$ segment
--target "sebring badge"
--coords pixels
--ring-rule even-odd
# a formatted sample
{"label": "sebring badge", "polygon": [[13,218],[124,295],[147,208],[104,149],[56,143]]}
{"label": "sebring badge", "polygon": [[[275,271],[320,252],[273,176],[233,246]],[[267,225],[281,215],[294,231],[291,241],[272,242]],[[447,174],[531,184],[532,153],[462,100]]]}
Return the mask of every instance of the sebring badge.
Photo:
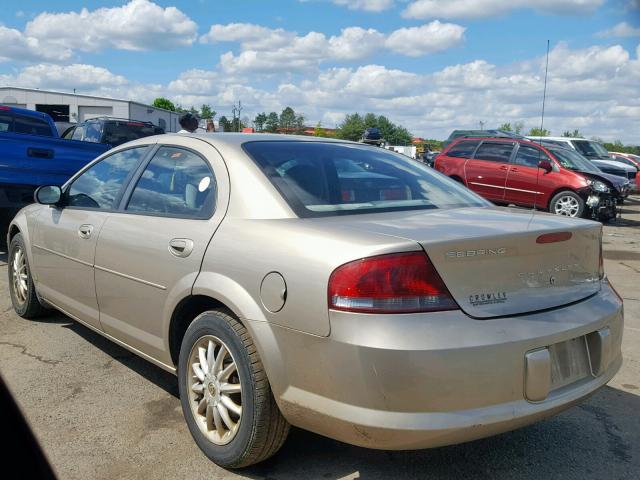
{"label": "sebring badge", "polygon": [[447,258],[463,258],[470,257],[491,256],[504,255],[507,251],[506,247],[501,247],[499,248],[477,249],[473,250],[451,251],[447,252],[446,255]]}

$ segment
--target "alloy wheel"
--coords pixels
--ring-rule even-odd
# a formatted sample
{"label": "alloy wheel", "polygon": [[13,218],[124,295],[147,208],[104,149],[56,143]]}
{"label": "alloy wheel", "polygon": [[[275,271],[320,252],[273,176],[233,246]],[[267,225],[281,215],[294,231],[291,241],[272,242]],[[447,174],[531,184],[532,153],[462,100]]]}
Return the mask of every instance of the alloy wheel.
{"label": "alloy wheel", "polygon": [[576,217],[579,211],[579,203],[574,197],[566,195],[559,198],[556,202],[554,206],[554,213],[556,214],[565,216]]}
{"label": "alloy wheel", "polygon": [[202,336],[193,346],[189,356],[190,371],[187,377],[187,390],[189,394],[189,402],[192,414],[202,433],[213,443],[217,445],[226,445],[236,436],[242,416],[242,388],[237,365],[230,351],[223,341],[212,335]]}
{"label": "alloy wheel", "polygon": [[13,258],[11,263],[13,288],[15,300],[21,305],[22,305],[26,302],[28,294],[28,274],[26,258],[23,249],[18,245],[14,250]]}

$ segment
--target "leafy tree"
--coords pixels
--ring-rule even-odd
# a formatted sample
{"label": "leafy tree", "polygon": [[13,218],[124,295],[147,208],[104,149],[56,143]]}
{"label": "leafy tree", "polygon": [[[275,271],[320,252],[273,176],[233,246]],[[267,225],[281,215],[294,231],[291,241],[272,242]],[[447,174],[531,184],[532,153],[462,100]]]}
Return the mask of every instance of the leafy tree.
{"label": "leafy tree", "polygon": [[221,130],[227,132],[233,131],[233,127],[232,122],[228,120],[226,116],[221,116],[219,119],[219,125]]}
{"label": "leafy tree", "polygon": [[176,106],[169,99],[162,97],[158,97],[153,101],[152,105],[155,107],[160,108],[171,111],[176,111]]}
{"label": "leafy tree", "polygon": [[507,123],[509,122],[505,123],[504,123],[499,126],[498,129],[499,130],[507,132],[511,132],[513,131],[512,128],[511,123]]}
{"label": "leafy tree", "polygon": [[264,112],[257,114],[253,121],[256,131],[260,132],[264,130],[266,122],[267,122],[267,116],[265,112]]}
{"label": "leafy tree", "polygon": [[371,113],[367,113],[364,117],[363,121],[365,129],[368,128],[374,128],[378,127],[378,119],[375,114]]}
{"label": "leafy tree", "polygon": [[365,130],[363,118],[357,113],[346,115],[344,120],[338,127],[337,137],[342,139],[356,141],[361,140],[364,130]]}
{"label": "leafy tree", "polygon": [[274,133],[278,131],[279,125],[279,117],[277,113],[275,112],[271,112],[267,117],[266,121],[265,122],[265,130],[268,132]]}
{"label": "leafy tree", "polygon": [[542,129],[535,127],[533,129],[532,127],[528,134],[530,136],[542,136],[540,137],[550,136],[551,132],[549,130],[542,128]]}
{"label": "leafy tree", "polygon": [[524,129],[524,122],[520,121],[514,123],[514,130],[513,130],[515,134],[520,135]]}
{"label": "leafy tree", "polygon": [[563,132],[562,135],[563,137],[567,137],[584,138],[582,134],[580,133],[578,129],[574,129],[573,131],[569,131],[569,130]]}
{"label": "leafy tree", "polygon": [[205,119],[212,119],[216,117],[217,112],[212,109],[210,105],[204,104],[201,106],[200,113],[200,118]]}

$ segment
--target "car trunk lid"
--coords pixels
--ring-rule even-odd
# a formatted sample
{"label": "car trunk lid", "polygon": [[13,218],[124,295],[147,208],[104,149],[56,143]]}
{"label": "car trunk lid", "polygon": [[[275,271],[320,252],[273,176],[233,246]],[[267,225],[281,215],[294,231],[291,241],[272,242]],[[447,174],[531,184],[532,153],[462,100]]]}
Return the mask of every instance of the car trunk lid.
{"label": "car trunk lid", "polygon": [[600,256],[601,224],[523,210],[488,208],[465,208],[460,209],[413,212],[401,212],[376,216],[364,215],[360,218],[350,216],[349,227],[406,238],[418,242],[424,249],[452,295],[463,311],[472,317],[483,318],[520,314],[557,307],[581,300],[600,290]]}

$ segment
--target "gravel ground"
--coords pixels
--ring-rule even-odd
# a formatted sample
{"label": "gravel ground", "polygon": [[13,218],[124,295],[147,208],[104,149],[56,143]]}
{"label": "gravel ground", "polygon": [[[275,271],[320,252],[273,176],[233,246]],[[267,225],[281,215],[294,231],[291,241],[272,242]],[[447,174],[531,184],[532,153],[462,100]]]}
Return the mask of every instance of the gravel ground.
{"label": "gravel ground", "polygon": [[421,451],[397,452],[374,451],[347,445],[294,428],[280,454],[263,464],[240,472],[231,472],[218,468],[203,456],[193,442],[182,417],[175,378],[60,314],[38,321],[26,321],[14,314],[10,303],[6,278],[6,254],[0,253],[0,372],[18,400],[60,479],[175,478],[327,479],[450,478],[503,478],[636,479],[640,471],[640,293],[640,197],[636,196],[625,203],[622,220],[605,227],[605,267],[612,282],[625,299],[624,364],[619,374],[605,387],[584,403],[553,418],[517,431],[461,445]]}

